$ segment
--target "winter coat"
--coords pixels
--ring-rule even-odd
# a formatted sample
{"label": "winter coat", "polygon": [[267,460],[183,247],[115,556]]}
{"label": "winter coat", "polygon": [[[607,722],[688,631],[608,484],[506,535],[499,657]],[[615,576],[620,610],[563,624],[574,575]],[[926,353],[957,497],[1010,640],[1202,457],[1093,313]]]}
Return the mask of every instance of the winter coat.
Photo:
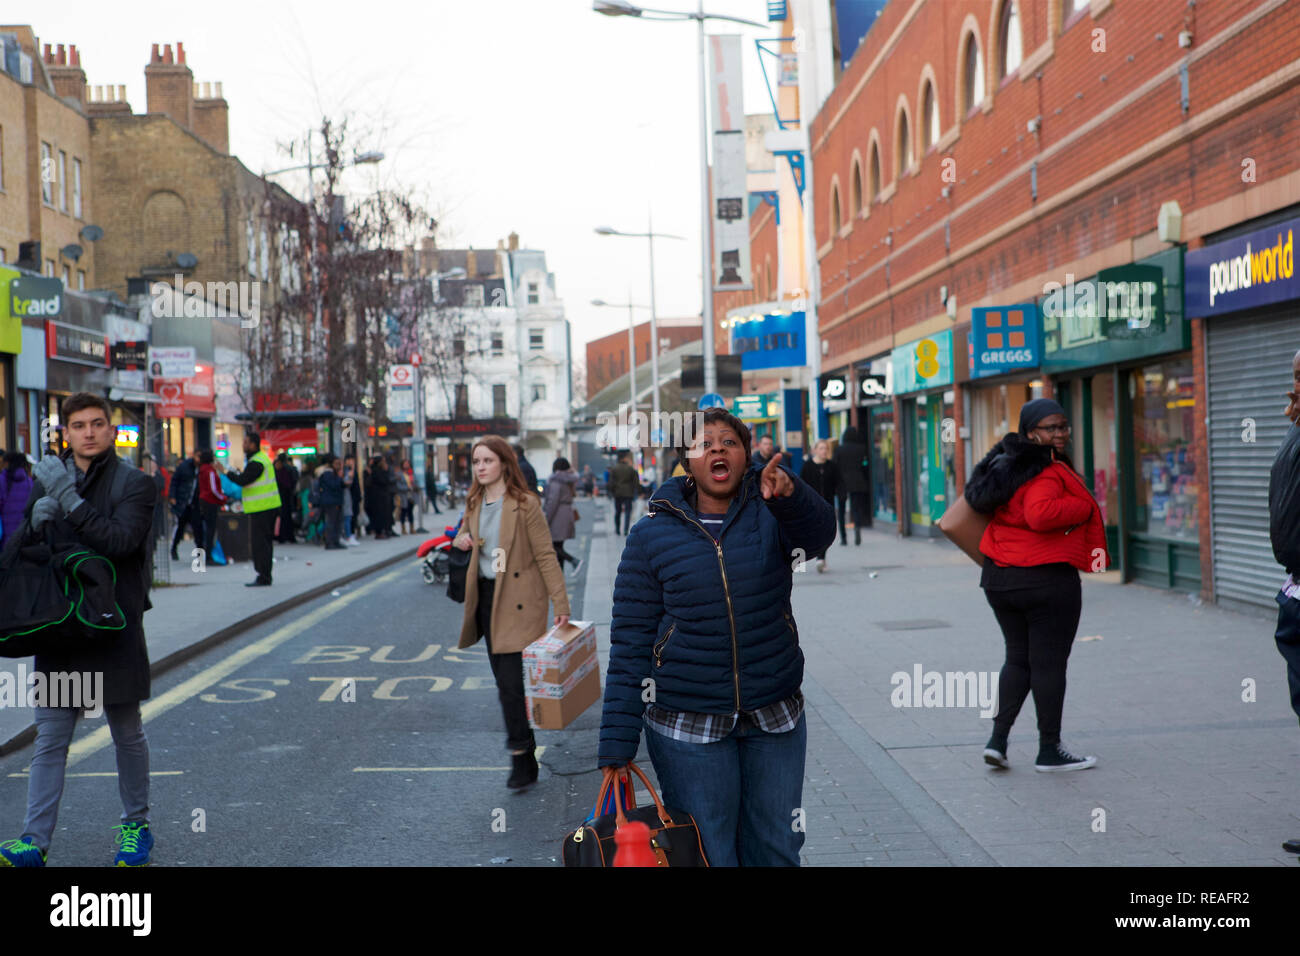
{"label": "winter coat", "polygon": [[800,472],[800,478],[806,482],[828,502],[832,502],[839,484],[839,473],[834,463],[829,461],[818,464],[810,458],[804,462]]}
{"label": "winter coat", "polygon": [[186,458],[179,462],[172,476],[170,484],[170,495],[173,513],[179,517],[192,502],[195,497],[198,475],[196,466],[191,458]]}
{"label": "winter coat", "polygon": [[865,493],[869,491],[869,467],[867,463],[867,448],[859,436],[857,429],[851,427],[846,430],[832,457],[839,474],[839,486],[836,492],[842,496],[854,493]]}
{"label": "winter coat", "polygon": [[7,470],[0,471],[0,544],[19,530],[34,484],[34,480],[25,468],[19,468],[15,474]]}
{"label": "winter coat", "polygon": [[[554,606],[554,615],[568,615],[570,610],[562,571],[559,566],[539,497],[529,494],[521,502],[508,494],[503,498],[497,547],[505,549],[504,571],[497,571],[490,620],[491,647],[493,655],[520,652],[549,629],[548,603]],[[478,524],[482,503],[481,497],[466,513],[462,527],[474,539],[466,582],[466,598],[458,648],[473,647],[481,638],[477,625],[479,537]]]}
{"label": "winter coat", "polygon": [[[1269,495],[1270,537],[1275,560],[1300,581],[1300,425],[1293,425],[1288,431],[1276,455],[1270,472]],[[7,530],[9,521],[6,510],[5,525]]]}
{"label": "winter coat", "polygon": [[531,491],[537,493],[538,478],[535,469],[525,456],[518,456],[518,462],[524,477],[527,488]]}
{"label": "winter coat", "polygon": [[[116,570],[116,599],[126,619],[125,629],[87,643],[85,650],[35,656],[35,669],[42,672],[103,672],[105,704],[131,703],[147,699],[151,693],[150,668],[143,625],[143,613],[152,606],[148,596],[152,572],[149,548],[156,489],[151,478],[117,458],[111,449],[92,461],[79,493],[84,502],[55,523],[55,533],[61,540],[66,535],[112,561]],[[114,470],[118,468],[130,469],[120,499],[114,506],[109,502]],[[27,513],[30,518],[31,507],[45,492],[37,480]]]}
{"label": "winter coat", "polygon": [[648,503],[648,515],[635,524],[626,539],[614,586],[610,652],[599,746],[599,765],[624,764],[636,755],[645,707],[643,680],[653,678],[656,704],[671,711],[713,714],[749,712],[792,696],[801,686],[804,661],[791,608],[793,554],[816,554],[833,542],[836,531],[834,511],[813,489],[780,464],[795,481],[791,497],[762,499],[757,468],[749,469],[731,503],[717,541],[697,520],[692,482],[685,478],[667,479]]}
{"label": "winter coat", "polygon": [[552,541],[562,541],[574,538],[576,533],[573,504],[576,487],[580,480],[578,475],[571,471],[553,473],[548,479],[543,500],[544,513],[550,529]]}
{"label": "winter coat", "polygon": [[202,464],[199,469],[198,486],[199,500],[204,503],[219,505],[227,503],[228,499],[222,490],[221,484],[214,466],[210,464]]}
{"label": "winter coat", "polygon": [[[781,449],[774,446],[773,451],[771,456],[765,457],[756,449],[751,453],[751,462],[752,466],[756,467],[761,471],[771,460]],[[783,457],[783,461],[789,462],[789,455]]]}
{"label": "winter coat", "polygon": [[334,472],[332,468],[327,467],[318,477],[318,490],[320,507],[341,507],[343,503],[344,488],[342,477]]}
{"label": "winter coat", "polygon": [[639,494],[639,482],[636,470],[631,466],[623,462],[618,462],[612,468],[609,483],[609,494],[614,497],[636,498]]}
{"label": "winter coat", "polygon": [[1056,563],[1068,563],[1082,571],[1103,570],[1109,564],[1104,525],[1096,501],[1073,469],[1053,457],[1051,445],[1039,445],[1013,432],[1004,437],[975,468],[963,492],[973,510],[993,516],[980,542],[980,551],[1002,566],[1028,567]]}

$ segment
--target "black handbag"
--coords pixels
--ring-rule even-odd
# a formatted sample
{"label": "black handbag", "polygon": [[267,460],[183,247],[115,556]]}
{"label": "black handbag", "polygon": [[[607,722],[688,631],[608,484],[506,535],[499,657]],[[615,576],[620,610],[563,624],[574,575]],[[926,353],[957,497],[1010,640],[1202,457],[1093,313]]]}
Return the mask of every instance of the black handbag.
{"label": "black handbag", "polygon": [[447,552],[448,575],[447,596],[457,603],[464,603],[466,599],[466,589],[467,573],[471,560],[472,550],[462,550],[452,545]]}
{"label": "black handbag", "polygon": [[125,629],[126,619],[116,600],[116,568],[108,559],[75,542],[56,542],[51,522],[42,534],[32,532],[26,520],[18,532],[17,540],[7,545],[0,560],[0,590],[5,599],[0,604],[0,658],[22,658],[38,653],[73,650],[89,646],[93,640]]}
{"label": "black handbag", "polygon": [[[625,768],[605,767],[602,787],[591,819],[565,837],[561,848],[565,867],[605,867],[614,865],[616,830],[629,822],[643,822],[650,830],[650,846],[659,866],[708,867],[696,823],[689,813],[665,808],[649,778],[634,762],[629,762]],[[629,771],[636,774],[645,785],[653,801],[652,806],[637,809]],[[615,812],[595,816],[608,802],[613,787]]]}

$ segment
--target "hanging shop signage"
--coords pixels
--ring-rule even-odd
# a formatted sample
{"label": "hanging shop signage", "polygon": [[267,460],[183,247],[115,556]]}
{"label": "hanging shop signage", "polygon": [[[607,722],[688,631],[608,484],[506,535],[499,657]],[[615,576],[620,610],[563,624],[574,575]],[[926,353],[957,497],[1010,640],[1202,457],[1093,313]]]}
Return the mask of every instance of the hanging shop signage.
{"label": "hanging shop signage", "polygon": [[850,385],[850,373],[846,371],[827,373],[820,376],[818,381],[820,402],[823,409],[829,412],[845,411],[851,404]]}
{"label": "hanging shop signage", "polygon": [[[192,371],[190,379],[153,379],[154,393],[159,397],[160,402],[155,411],[158,418],[182,418],[189,414],[194,413],[205,416],[215,413],[214,368],[210,363],[199,363],[196,371]],[[195,365],[191,364],[190,368],[195,369]]]}
{"label": "hanging shop signage", "polygon": [[738,396],[733,402],[732,409],[732,414],[743,421],[767,421],[779,418],[780,412],[780,403],[776,392],[753,395]]}
{"label": "hanging shop signage", "polygon": [[1293,219],[1185,254],[1186,314],[1202,317],[1272,304],[1300,298],[1300,280],[1295,271],[1294,241],[1296,232],[1300,232],[1300,219]]}
{"label": "hanging shop signage", "polygon": [[972,379],[1018,370],[1036,368],[1041,358],[1041,327],[1037,307],[1033,302],[1021,304],[972,309],[972,319],[968,339],[968,364]]}
{"label": "hanging shop signage", "polygon": [[[21,354],[23,350],[22,317],[13,312],[11,306],[11,295],[0,294],[0,353]],[[20,277],[20,273],[15,270],[0,266],[0,282],[7,284]]]}
{"label": "hanging shop signage", "polygon": [[155,379],[174,380],[187,379],[195,375],[196,351],[195,347],[150,347],[148,351],[148,357],[150,376]]}
{"label": "hanging shop signage", "polygon": [[124,341],[114,343],[110,349],[111,365],[113,369],[132,371],[146,367],[148,363],[148,355],[149,349],[147,341]]}
{"label": "hanging shop signage", "polygon": [[1106,270],[1080,281],[1067,273],[1064,283],[1048,283],[1045,295],[1038,300],[1042,332],[1042,359],[1038,367],[1048,373],[1128,361],[1190,348],[1189,328],[1183,317],[1182,254],[1177,247],[1127,266]]}
{"label": "hanging shop signage", "polygon": [[101,331],[83,328],[47,320],[46,327],[46,358],[106,369],[109,365],[108,342],[106,335]]}
{"label": "hanging shop signage", "polygon": [[863,363],[857,366],[858,385],[856,398],[859,406],[877,405],[891,401],[894,393],[893,382],[893,366],[890,356],[883,356]]}
{"label": "hanging shop signage", "polygon": [[947,386],[953,384],[952,332],[950,329],[894,348],[891,354],[894,394],[904,394],[932,388]]}
{"label": "hanging shop signage", "polygon": [[710,35],[711,101],[713,160],[711,166],[713,255],[714,287],[717,292],[751,289],[750,245],[747,201],[748,195],[742,81],[742,37],[735,35]]}
{"label": "hanging shop signage", "polygon": [[18,317],[33,317],[52,318],[62,314],[63,298],[63,285],[60,279],[20,275],[9,280],[9,302],[11,315]]}
{"label": "hanging shop signage", "polygon": [[731,353],[741,355],[743,371],[788,367],[800,367],[806,365],[805,340],[805,312],[797,311],[788,313],[759,314],[746,318],[733,319],[730,331]]}
{"label": "hanging shop signage", "polygon": [[119,448],[135,448],[139,446],[140,426],[133,424],[119,424],[116,428],[115,446]]}

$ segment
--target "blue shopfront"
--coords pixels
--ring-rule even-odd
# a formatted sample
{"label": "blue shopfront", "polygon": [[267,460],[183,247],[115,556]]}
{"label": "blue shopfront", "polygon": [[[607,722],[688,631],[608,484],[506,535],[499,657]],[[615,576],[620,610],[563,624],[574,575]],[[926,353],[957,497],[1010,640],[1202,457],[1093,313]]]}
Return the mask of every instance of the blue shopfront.
{"label": "blue shopfront", "polygon": [[957,436],[953,407],[954,393],[953,331],[948,329],[894,348],[891,354],[893,387],[902,417],[896,434],[901,438],[902,466],[901,498],[898,511],[899,531],[903,534],[938,535],[937,522],[956,495],[955,459]]}

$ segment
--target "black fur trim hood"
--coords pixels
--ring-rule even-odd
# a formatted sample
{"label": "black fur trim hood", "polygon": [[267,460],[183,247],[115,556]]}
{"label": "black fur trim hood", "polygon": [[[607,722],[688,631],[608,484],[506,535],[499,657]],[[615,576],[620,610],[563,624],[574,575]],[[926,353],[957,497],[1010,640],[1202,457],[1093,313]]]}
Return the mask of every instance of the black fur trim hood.
{"label": "black fur trim hood", "polygon": [[981,514],[991,514],[1011,499],[1019,487],[1044,471],[1052,462],[1052,446],[1037,444],[1016,433],[1009,433],[993,447],[974,469],[965,487],[964,495],[972,508]]}

